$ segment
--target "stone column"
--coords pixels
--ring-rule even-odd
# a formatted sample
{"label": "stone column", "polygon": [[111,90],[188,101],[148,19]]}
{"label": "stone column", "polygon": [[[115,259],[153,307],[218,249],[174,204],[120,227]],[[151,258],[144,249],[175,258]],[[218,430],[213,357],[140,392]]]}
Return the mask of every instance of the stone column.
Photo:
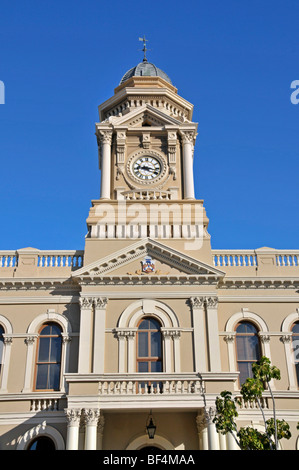
{"label": "stone column", "polygon": [[173,338],[174,354],[174,372],[178,373],[181,372],[181,368],[180,351],[180,341],[181,331],[177,330],[173,330],[172,334]]}
{"label": "stone column", "polygon": [[115,334],[118,340],[118,372],[121,373],[125,373],[126,371],[126,361],[125,363],[126,357],[126,339],[129,333],[125,330],[117,330],[116,329]]}
{"label": "stone column", "polygon": [[97,450],[102,450],[103,448],[103,438],[105,421],[104,416],[101,415],[99,418],[98,423],[98,433],[97,446]]}
{"label": "stone column", "polygon": [[196,422],[197,426],[199,443],[199,449],[202,450],[209,450],[208,436],[207,425],[205,414],[203,414],[199,413],[196,418]]}
{"label": "stone column", "polygon": [[171,372],[171,332],[167,329],[166,329],[161,330],[163,336],[164,352],[163,350],[164,360],[164,365],[165,369],[164,372],[169,373]]}
{"label": "stone column", "polygon": [[136,329],[132,330],[127,333],[128,345],[128,373],[135,373],[136,371],[136,337],[137,327]]}
{"label": "stone column", "polygon": [[195,363],[195,372],[203,372],[207,370],[206,355],[205,334],[204,313],[204,304],[205,300],[204,297],[193,297],[189,300],[192,308],[193,322],[194,351]]}
{"label": "stone column", "polygon": [[111,189],[111,150],[112,136],[112,132],[107,130],[107,131],[99,131],[99,137],[101,148],[101,190],[100,199],[110,199],[111,195],[110,193]]}
{"label": "stone column", "polygon": [[7,388],[8,376],[10,360],[11,351],[11,347],[13,338],[3,335],[4,339],[4,348],[2,358],[2,362],[1,367],[2,365],[1,376],[1,392],[7,393]]}
{"label": "stone column", "polygon": [[69,354],[70,356],[69,346],[71,342],[71,337],[67,334],[62,333],[62,345],[61,362],[60,383],[61,384],[60,388],[61,392],[66,390],[66,386],[64,377],[64,373],[68,372],[69,370]]}
{"label": "stone column", "polygon": [[27,392],[32,391],[32,376],[33,372],[32,369],[34,365],[35,341],[37,337],[37,335],[31,335],[26,337],[25,342],[27,345],[27,354],[26,361],[25,378],[23,392]]}
{"label": "stone column", "polygon": [[106,314],[107,298],[100,298],[102,297],[93,299],[95,311],[94,324],[94,344],[93,367],[93,372],[100,374],[104,373],[105,347],[105,328]]}
{"label": "stone column", "polygon": [[207,326],[209,349],[209,355],[210,371],[215,372],[221,371],[221,366],[220,345],[219,340],[218,317],[218,311],[217,307],[218,305],[218,301],[217,297],[212,296],[206,298],[207,320]]}
{"label": "stone column", "polygon": [[212,422],[215,416],[215,411],[213,408],[209,408],[209,409],[206,413],[207,424],[208,432],[208,438],[209,450],[220,450],[219,441],[219,436],[216,429],[216,425]]}
{"label": "stone column", "polygon": [[81,297],[80,300],[81,311],[80,316],[80,329],[79,346],[79,350],[78,373],[91,373],[91,362],[90,360],[91,356],[92,334],[93,305],[92,299],[87,297]]}
{"label": "stone column", "polygon": [[81,414],[81,410],[79,409],[66,409],[65,411],[67,418],[68,422],[67,431],[67,435],[66,450],[78,450],[79,442],[79,431]]}
{"label": "stone column", "polygon": [[234,437],[231,433],[227,433],[227,446],[228,450],[240,450],[240,448],[237,443]]}
{"label": "stone column", "polygon": [[98,422],[100,415],[100,410],[98,409],[84,409],[83,412],[85,423],[85,450],[96,450],[97,444],[97,428]]}
{"label": "stone column", "polygon": [[195,195],[194,186],[193,163],[194,134],[193,130],[188,132],[183,132],[182,135],[183,157],[183,171],[184,193],[184,199],[194,199]]}

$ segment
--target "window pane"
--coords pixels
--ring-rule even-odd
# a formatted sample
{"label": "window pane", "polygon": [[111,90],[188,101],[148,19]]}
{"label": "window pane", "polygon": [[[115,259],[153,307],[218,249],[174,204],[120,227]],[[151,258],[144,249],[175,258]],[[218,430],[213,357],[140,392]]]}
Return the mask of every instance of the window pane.
{"label": "window pane", "polygon": [[157,332],[151,332],[151,357],[160,357],[161,355],[161,346],[160,333],[159,331]]}
{"label": "window pane", "polygon": [[148,333],[146,332],[139,332],[138,335],[138,356],[141,357],[147,357],[148,355]]}
{"label": "window pane", "polygon": [[299,323],[297,323],[293,325],[292,332],[296,334],[299,334]]}
{"label": "window pane", "polygon": [[160,329],[160,324],[158,323],[159,322],[153,319],[149,319],[149,328],[152,329]]}
{"label": "window pane", "polygon": [[45,327],[41,330],[40,335],[50,335],[51,331],[51,329],[50,325],[45,325],[47,326],[43,326]]}
{"label": "window pane", "polygon": [[47,386],[48,368],[48,365],[44,364],[37,366],[37,372],[36,389],[45,389],[49,388]]}
{"label": "window pane", "polygon": [[51,335],[59,335],[57,336],[61,335],[61,329],[58,325],[54,324],[52,324],[51,327]]}
{"label": "window pane", "polygon": [[60,362],[61,354],[61,337],[53,337],[55,338],[51,338],[51,345],[50,358],[50,362]]}
{"label": "window pane", "polygon": [[149,323],[148,319],[146,319],[142,321],[139,326],[139,329],[149,329]]}
{"label": "window pane", "polygon": [[151,372],[162,372],[162,365],[161,361],[153,361],[155,362],[151,362]]}
{"label": "window pane", "polygon": [[245,382],[247,378],[252,377],[252,363],[248,363],[244,362],[245,363],[239,363],[239,367],[238,367],[240,374],[239,378],[240,382],[240,386],[241,385]]}
{"label": "window pane", "polygon": [[38,361],[41,362],[48,362],[49,360],[49,354],[50,342],[50,338],[46,337],[45,338],[41,337],[39,341],[39,348]]}
{"label": "window pane", "polygon": [[0,336],[0,364],[4,363],[3,362],[3,356],[4,342],[3,337]]}
{"label": "window pane", "polygon": [[237,350],[237,354],[238,360],[258,360],[259,358],[259,341],[257,337],[255,336],[247,336],[243,335],[245,336],[237,336],[236,338]]}
{"label": "window pane", "polygon": [[148,372],[148,363],[146,362],[138,362],[138,372]]}
{"label": "window pane", "polygon": [[46,388],[57,390],[59,389],[60,375],[60,365],[58,364],[51,364],[49,367],[49,380],[48,387]]}

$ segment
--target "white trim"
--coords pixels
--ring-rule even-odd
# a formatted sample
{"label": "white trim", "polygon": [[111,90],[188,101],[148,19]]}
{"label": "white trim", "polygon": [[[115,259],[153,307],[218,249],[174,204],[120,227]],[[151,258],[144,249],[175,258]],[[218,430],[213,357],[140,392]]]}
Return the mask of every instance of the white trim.
{"label": "white trim", "polygon": [[[157,318],[162,323],[162,328],[177,329],[179,328],[179,324],[178,319],[174,311],[168,306],[162,302],[154,299],[143,299],[131,303],[122,313],[118,321],[118,328],[114,331],[126,331],[131,334],[128,335],[127,349],[127,372],[132,373],[136,371],[136,334],[136,330],[139,320],[145,315],[149,315]],[[171,364],[173,364],[175,368],[175,372],[180,372],[180,346],[178,340],[172,342],[172,350],[170,342],[163,340],[164,354],[163,360],[164,368],[164,372],[171,372]],[[126,369],[126,363],[125,365],[126,356],[124,353],[124,343],[122,339],[119,343],[119,351],[118,356],[119,372],[124,372]]]}
{"label": "white trim", "polygon": [[[38,331],[42,324],[51,321],[58,323],[62,329],[62,335],[69,337],[72,331],[70,322],[62,315],[54,311],[54,309],[48,309],[47,312],[38,315],[30,324],[27,330],[27,353],[25,371],[24,386],[22,392],[24,393],[32,391],[33,385],[33,374],[35,365],[34,362],[34,356],[36,345],[36,340],[38,336]],[[60,390],[65,391],[65,384],[62,379],[63,377],[63,373],[68,370],[69,360],[69,341],[62,342],[61,369]],[[30,342],[30,336],[32,339]]]}
{"label": "white trim", "polygon": [[[0,392],[3,393],[7,392],[8,375],[9,371],[10,363],[11,349],[12,339],[8,340],[10,341],[5,341],[3,347],[2,369],[0,378],[1,382]],[[9,337],[9,335],[12,335],[13,331],[12,325],[8,319],[2,315],[0,315],[0,323],[4,329],[4,339]]]}
{"label": "white trim", "polygon": [[127,446],[126,450],[139,450],[143,448],[143,447],[150,446],[161,448],[161,450],[174,450],[175,448],[172,443],[163,437],[158,435],[155,435],[154,439],[149,439],[148,435],[143,435],[136,438]]}
{"label": "white trim", "polygon": [[[243,308],[241,312],[238,312],[232,315],[227,322],[225,328],[226,336],[231,336],[231,340],[227,341],[228,351],[229,368],[230,372],[237,372],[235,344],[235,329],[238,322],[245,320],[251,321],[256,324],[257,328],[260,332],[265,332],[269,333],[268,327],[264,320],[258,315],[252,312],[245,308]],[[271,360],[271,355],[269,343],[261,343],[261,347],[263,348],[263,354]],[[234,385],[235,390],[238,390],[239,386],[236,381]]]}
{"label": "white trim", "polygon": [[46,421],[32,428],[27,431],[19,438],[16,450],[24,450],[29,447],[30,442],[34,440],[36,437],[47,436],[51,438],[54,442],[56,450],[65,450],[65,445],[64,440],[62,436],[56,429],[51,426],[47,425]]}
{"label": "white trim", "polygon": [[[294,361],[294,352],[292,346],[292,341],[291,334],[292,336],[291,328],[294,323],[299,320],[299,308],[297,311],[290,314],[286,317],[282,323],[282,332],[287,332],[286,336],[289,337],[287,341],[283,341],[284,345],[285,355],[287,368],[289,381],[289,390],[298,390],[298,384],[295,372]],[[281,333],[283,337],[286,333]]]}

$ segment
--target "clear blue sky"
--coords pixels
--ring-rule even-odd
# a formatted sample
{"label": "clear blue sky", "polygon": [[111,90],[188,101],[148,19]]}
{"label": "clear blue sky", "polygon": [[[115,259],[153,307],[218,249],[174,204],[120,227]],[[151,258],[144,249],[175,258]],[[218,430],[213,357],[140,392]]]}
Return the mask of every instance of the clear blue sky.
{"label": "clear blue sky", "polygon": [[291,103],[291,81],[299,79],[299,1],[231,0],[174,2],[161,0],[148,2],[115,0],[110,2],[97,0],[74,1],[1,1],[0,20],[0,80],[5,83],[5,104],[0,106],[0,214],[1,220],[0,249],[17,249],[29,246],[41,249],[83,249],[90,200],[98,198],[100,187],[95,124],[98,120],[97,106],[112,95],[123,74],[142,60],[141,44],[137,38],[144,35],[149,39],[148,59],[167,73],[182,96],[194,104],[194,120],[199,124],[195,155],[196,197],[205,200],[213,248],[257,248],[263,246],[299,250],[299,162],[299,106]]}

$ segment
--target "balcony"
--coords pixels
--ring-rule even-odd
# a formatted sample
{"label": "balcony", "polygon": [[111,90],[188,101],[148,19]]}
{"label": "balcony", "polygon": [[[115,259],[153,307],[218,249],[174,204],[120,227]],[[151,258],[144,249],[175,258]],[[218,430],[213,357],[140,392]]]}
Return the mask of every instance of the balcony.
{"label": "balcony", "polygon": [[158,373],[154,374],[143,373],[129,374],[105,374],[101,376],[90,374],[66,374],[65,378],[69,386],[68,407],[80,407],[80,399],[85,392],[85,401],[106,410],[113,409],[145,409],[149,408],[158,409],[174,408],[179,409],[196,409],[204,406],[206,399],[214,403],[213,382],[222,382],[223,389],[232,388],[233,384],[237,379],[238,373],[219,372],[219,373],[207,372],[199,375],[195,373],[179,374]]}

